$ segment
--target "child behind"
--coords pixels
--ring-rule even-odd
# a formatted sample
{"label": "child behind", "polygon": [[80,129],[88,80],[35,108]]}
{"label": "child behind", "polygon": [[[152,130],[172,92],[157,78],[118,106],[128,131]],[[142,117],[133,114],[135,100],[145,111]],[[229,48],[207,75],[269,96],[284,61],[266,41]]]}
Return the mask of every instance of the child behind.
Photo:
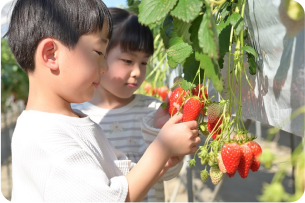
{"label": "child behind", "polygon": [[[178,123],[182,116],[176,116],[170,119],[163,127],[137,164],[132,163],[124,154],[116,150],[108,141],[101,128],[88,117],[71,109],[71,103],[80,103],[88,101],[93,97],[94,91],[100,84],[101,77],[108,69],[104,56],[111,35],[112,21],[108,10],[101,0],[18,0],[15,4],[7,34],[9,45],[17,61],[29,76],[29,96],[26,108],[18,118],[12,140],[12,172],[13,182],[12,201],[27,202],[41,202],[46,201],[59,202],[120,201],[141,201],[150,189],[169,167],[175,166],[178,162],[176,158],[196,151],[196,146],[199,142],[197,126],[197,122]],[[156,122],[163,117],[155,118]]]}
{"label": "child behind", "polygon": [[[146,125],[141,126],[140,120],[150,112],[149,116],[153,121],[153,114],[159,107],[161,103],[158,99],[134,93],[140,86],[145,78],[147,62],[154,51],[153,36],[149,28],[140,24],[137,16],[123,9],[117,8],[109,8],[113,23],[113,28],[112,37],[107,48],[107,59],[109,71],[101,77],[101,83],[99,87],[95,92],[93,99],[88,102],[80,104],[72,104],[72,107],[80,110],[101,126],[111,144],[117,149],[124,152],[133,162],[137,163],[143,155],[148,146],[156,137],[159,130]],[[163,181],[172,179],[178,175],[184,162],[180,161],[180,163],[174,167],[169,169],[160,180],[154,186],[143,200],[144,201],[154,202],[158,201],[165,202]],[[182,160],[183,156],[178,158]]]}

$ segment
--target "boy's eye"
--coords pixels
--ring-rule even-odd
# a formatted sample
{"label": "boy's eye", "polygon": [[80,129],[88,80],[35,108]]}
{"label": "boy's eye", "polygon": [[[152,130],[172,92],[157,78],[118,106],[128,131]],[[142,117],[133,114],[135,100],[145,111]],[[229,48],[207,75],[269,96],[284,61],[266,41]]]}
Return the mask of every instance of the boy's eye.
{"label": "boy's eye", "polygon": [[106,59],[105,55],[101,52],[97,51],[95,51],[97,54],[104,57],[104,59]]}
{"label": "boy's eye", "polygon": [[132,60],[122,59],[122,61],[129,64],[133,62],[131,61]]}
{"label": "boy's eye", "polygon": [[147,64],[147,62],[143,62],[142,65],[146,66]]}

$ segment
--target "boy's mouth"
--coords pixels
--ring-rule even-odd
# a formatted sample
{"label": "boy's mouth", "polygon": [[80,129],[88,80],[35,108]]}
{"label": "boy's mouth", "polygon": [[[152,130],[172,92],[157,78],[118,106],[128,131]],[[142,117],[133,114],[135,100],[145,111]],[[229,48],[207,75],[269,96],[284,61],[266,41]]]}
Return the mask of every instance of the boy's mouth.
{"label": "boy's mouth", "polygon": [[100,84],[99,82],[94,82],[93,84],[96,89],[97,89]]}
{"label": "boy's mouth", "polygon": [[125,84],[129,87],[133,87],[131,88],[136,87],[138,86],[137,83],[127,83]]}

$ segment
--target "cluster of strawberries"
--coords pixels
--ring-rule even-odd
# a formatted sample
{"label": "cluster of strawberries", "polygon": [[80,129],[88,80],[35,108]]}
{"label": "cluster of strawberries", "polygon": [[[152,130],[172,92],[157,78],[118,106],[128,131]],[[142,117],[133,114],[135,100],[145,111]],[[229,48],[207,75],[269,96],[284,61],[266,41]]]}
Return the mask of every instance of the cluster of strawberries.
{"label": "cluster of strawberries", "polygon": [[[260,145],[256,142],[252,140],[246,142],[243,137],[241,141],[234,141],[227,143],[222,147],[220,152],[217,157],[218,165],[218,170],[214,168],[217,173],[217,176],[214,175],[214,173],[210,173],[211,178],[213,183],[216,184],[219,182],[222,177],[219,175],[219,170],[220,171],[227,174],[230,178],[234,176],[237,170],[241,178],[245,178],[248,176],[250,168],[254,172],[258,171],[260,164],[259,157],[262,152]],[[241,139],[236,136],[241,136],[237,134],[233,140]]]}
{"label": "cluster of strawberries", "polygon": [[[198,120],[199,115],[207,116],[207,122],[201,122],[199,128],[204,135],[212,134],[213,141],[207,146],[203,146],[199,148],[201,152],[197,154],[201,161],[202,166],[207,163],[211,166],[209,172],[205,169],[200,172],[201,178],[205,182],[210,175],[213,184],[218,184],[222,178],[224,173],[226,173],[228,177],[233,177],[237,171],[242,178],[246,178],[251,170],[256,173],[260,166],[259,156],[262,152],[260,145],[254,141],[254,137],[248,137],[247,133],[239,133],[232,138],[228,140],[226,135],[220,136],[225,129],[226,131],[225,125],[223,125],[223,121],[228,122],[230,119],[230,115],[227,101],[215,102],[209,102],[207,91],[202,85],[198,85],[190,91],[185,91],[183,88],[179,87],[172,91],[169,100],[169,108],[168,112],[170,115],[174,115],[179,112],[183,113],[182,121],[184,122],[194,120]],[[195,166],[195,161],[194,159],[189,162],[190,166]],[[208,148],[210,148],[210,152],[208,152]]]}
{"label": "cluster of strawberries", "polygon": [[204,97],[203,94],[200,89],[202,86],[197,85],[196,87],[192,89],[192,94],[190,94],[180,87],[176,88],[171,94],[169,98],[169,108],[168,112],[170,115],[174,115],[179,112],[183,113],[183,115],[182,122],[193,121],[191,120],[196,120],[201,113],[203,113],[204,103],[204,102],[208,97],[207,91],[205,88],[205,93]]}

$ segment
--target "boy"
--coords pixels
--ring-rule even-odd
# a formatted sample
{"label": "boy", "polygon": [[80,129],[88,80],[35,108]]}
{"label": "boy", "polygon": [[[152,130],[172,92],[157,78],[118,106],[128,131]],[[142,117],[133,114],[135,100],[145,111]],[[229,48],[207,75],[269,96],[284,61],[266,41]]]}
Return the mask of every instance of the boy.
{"label": "boy", "polygon": [[[107,56],[108,72],[101,77],[101,82],[92,99],[88,102],[80,104],[72,104],[72,108],[78,109],[87,115],[95,122],[100,125],[109,141],[115,148],[123,152],[132,162],[137,163],[141,158],[149,145],[156,137],[159,132],[161,126],[153,126],[157,128],[152,128],[148,125],[141,125],[141,119],[145,116],[153,120],[154,114],[162,102],[156,98],[134,93],[141,85],[145,78],[147,65],[149,58],[153,55],[154,49],[154,42],[153,35],[149,27],[140,24],[138,20],[138,16],[124,9],[118,8],[109,8],[113,23],[112,36],[107,48]],[[162,177],[151,189],[142,201],[155,202],[164,202],[165,198],[163,181],[167,181],[177,177],[181,170],[183,163],[182,161],[174,167],[170,168]],[[171,115],[167,115],[164,119],[169,119]],[[178,158],[182,160],[183,156]]]}
{"label": "boy", "polygon": [[148,191],[168,168],[177,164],[176,157],[196,152],[196,145],[201,141],[198,137],[197,122],[180,123],[182,116],[175,116],[166,123],[136,166],[122,153],[114,149],[107,140],[100,127],[86,116],[72,110],[70,104],[84,102],[91,99],[95,89],[99,86],[100,78],[108,69],[104,58],[104,54],[111,34],[112,24],[109,12],[101,0],[18,0],[15,5],[7,34],[10,47],[17,61],[29,76],[29,98],[26,108],[18,118],[12,141],[12,158],[13,184],[12,201],[76,201],[80,202],[91,201],[141,201]]}

